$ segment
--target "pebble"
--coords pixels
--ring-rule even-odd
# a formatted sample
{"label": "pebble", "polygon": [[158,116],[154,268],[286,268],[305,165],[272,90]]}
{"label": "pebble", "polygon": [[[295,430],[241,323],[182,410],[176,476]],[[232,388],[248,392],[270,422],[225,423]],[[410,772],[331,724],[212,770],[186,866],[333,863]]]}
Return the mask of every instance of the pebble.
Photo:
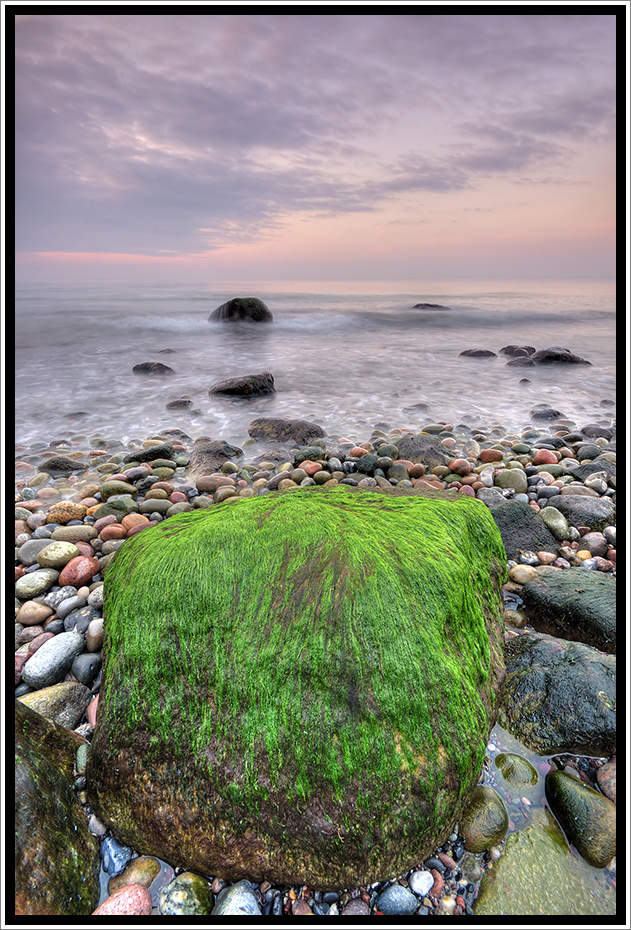
{"label": "pebble", "polygon": [[47,642],[27,661],[22,670],[22,679],[33,688],[43,688],[61,681],[70,668],[74,659],[82,652],[84,645],[83,637],[75,632],[65,632],[59,634]]}
{"label": "pebble", "polygon": [[130,915],[138,916],[143,915],[147,916],[151,915],[153,906],[151,896],[147,888],[139,884],[132,884],[124,887],[110,896],[94,911],[93,915]]}
{"label": "pebble", "polygon": [[413,892],[421,897],[428,894],[434,883],[434,878],[430,871],[418,870],[413,872],[408,879],[409,887]]}

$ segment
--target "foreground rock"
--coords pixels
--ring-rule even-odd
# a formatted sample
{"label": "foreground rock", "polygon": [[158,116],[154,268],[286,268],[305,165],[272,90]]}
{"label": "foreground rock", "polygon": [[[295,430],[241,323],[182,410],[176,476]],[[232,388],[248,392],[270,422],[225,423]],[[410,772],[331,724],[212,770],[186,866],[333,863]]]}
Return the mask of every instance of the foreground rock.
{"label": "foreground rock", "polygon": [[600,573],[574,569],[568,571],[544,570],[524,585],[521,595],[525,605],[529,621],[536,630],[566,639],[586,643],[606,653],[616,654],[616,582],[614,578]]}
{"label": "foreground rock", "polygon": [[238,297],[232,299],[221,305],[209,316],[208,321],[228,321],[232,322],[236,321],[269,322],[273,321],[273,316],[270,310],[260,299],[253,297]]}
{"label": "foreground rock", "polygon": [[323,437],[326,432],[318,425],[309,421],[298,419],[275,418],[259,417],[252,421],[248,427],[248,432],[251,437],[261,441],[284,442],[293,442],[299,445],[308,445],[312,440]]}
{"label": "foreground rock", "polygon": [[508,836],[503,854],[490,870],[484,872],[478,897],[474,906],[474,916],[532,915],[537,917],[559,915],[612,915],[616,913],[616,893],[603,874],[595,871],[572,854],[565,838],[551,814],[546,809],[534,808],[530,823],[522,830]]}
{"label": "foreground rock", "polygon": [[213,473],[225,463],[243,455],[243,450],[222,440],[205,440],[201,439],[195,441],[191,454],[189,473],[192,478]]}
{"label": "foreground rock", "polygon": [[589,646],[552,637],[545,634],[526,632],[506,643],[506,674],[498,716],[499,724],[540,755],[567,752],[599,757],[612,755],[616,746],[615,678],[616,672],[616,659]]}
{"label": "foreground rock", "polygon": [[15,703],[15,780],[16,784],[15,833],[15,915],[90,915],[99,900],[99,870],[100,864],[98,843],[89,832],[86,818],[73,790],[73,771],[77,749],[85,742],[83,738],[48,721],[20,702]]}
{"label": "foreground rock", "polygon": [[559,542],[546,525],[541,517],[534,512],[532,508],[522,501],[502,500],[498,498],[496,502],[491,500],[489,506],[494,520],[500,532],[509,559],[517,559],[521,551],[544,551],[556,554],[559,549]]}
{"label": "foreground rock", "polygon": [[550,771],[546,777],[546,797],[550,807],[568,839],[588,862],[596,868],[604,868],[616,854],[616,807],[611,801],[598,792],[570,774],[562,771]]}
{"label": "foreground rock", "polygon": [[256,374],[246,375],[222,380],[213,384],[209,390],[209,395],[215,394],[247,397],[258,396],[275,393],[274,379],[272,374],[268,372],[262,372]]}
{"label": "foreground rock", "polygon": [[434,851],[452,829],[479,777],[503,671],[499,589],[504,571],[504,550],[487,508],[472,499],[447,500],[394,490],[388,495],[343,488],[311,488],[303,493],[272,494],[173,517],[132,539],[119,551],[106,577],[106,639],[102,698],[88,766],[88,797],[95,812],[126,844],[204,874],[339,889],[397,873]]}

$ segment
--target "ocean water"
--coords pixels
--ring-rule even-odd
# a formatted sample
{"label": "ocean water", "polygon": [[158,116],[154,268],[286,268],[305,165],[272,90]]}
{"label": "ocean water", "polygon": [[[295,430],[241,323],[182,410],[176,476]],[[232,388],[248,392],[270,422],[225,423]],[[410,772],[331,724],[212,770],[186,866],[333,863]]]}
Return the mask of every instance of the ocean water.
{"label": "ocean water", "polygon": [[[298,284],[224,282],[206,286],[99,285],[89,286],[19,286],[16,291],[16,441],[22,444],[83,434],[130,441],[176,427],[191,435],[244,443],[250,420],[260,415],[302,418],[319,423],[330,436],[367,440],[376,422],[415,429],[438,420],[477,428],[517,430],[542,423],[529,415],[535,404],[549,403],[579,425],[615,416],[615,408],[600,401],[615,401],[615,291],[612,283],[375,283],[306,282]],[[567,347],[592,365],[506,367],[507,358],[465,358],[458,354],[469,347],[498,351],[507,344]],[[208,389],[219,379],[261,371],[273,373],[277,394],[249,400],[208,396]],[[208,323],[212,311],[232,296],[261,296],[275,316],[272,324]],[[159,360],[176,372],[168,377],[132,374],[134,364]],[[194,403],[188,410],[166,410],[166,403],[186,394]],[[443,305],[447,310],[413,310],[419,301]]]}

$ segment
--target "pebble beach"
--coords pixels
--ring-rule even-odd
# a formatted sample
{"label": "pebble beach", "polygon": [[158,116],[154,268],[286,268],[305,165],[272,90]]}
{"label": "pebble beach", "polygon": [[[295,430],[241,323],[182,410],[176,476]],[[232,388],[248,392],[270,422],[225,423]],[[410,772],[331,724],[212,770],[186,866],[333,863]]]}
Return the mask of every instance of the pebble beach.
{"label": "pebble beach", "polygon": [[[103,635],[103,579],[117,551],[131,537],[181,512],[218,506],[237,506],[245,498],[277,492],[308,494],[311,487],[345,485],[374,490],[428,488],[476,498],[490,508],[505,500],[519,501],[542,518],[557,544],[547,549],[535,536],[510,555],[503,592],[506,642],[533,631],[521,594],[525,585],[543,571],[616,578],[615,486],[615,422],[610,415],[613,402],[604,397],[584,422],[569,421],[543,403],[534,409],[529,425],[513,432],[495,423],[486,428],[457,422],[418,422],[404,426],[376,420],[370,435],[327,435],[313,423],[301,440],[279,439],[280,433],[255,431],[240,447],[213,437],[191,437],[185,429],[169,428],[125,441],[67,430],[51,440],[15,445],[15,695],[43,715],[78,733],[88,745],[94,732],[101,680]],[[160,860],[124,846],[97,818],[86,803],[85,751],[78,753],[74,786],[91,832],[102,844],[101,898],[95,914],[407,915],[474,914],[482,876],[495,868],[532,807],[546,808],[542,793],[535,801],[505,793],[509,828],[475,852],[462,824],[446,836],[443,846],[400,876],[377,876],[370,886],[332,890],[229,881],[222,876],[195,876],[173,861]],[[541,782],[552,770],[566,771],[615,803],[615,750],[607,755],[527,754]],[[588,865],[582,880],[598,909],[571,913],[609,913],[615,898],[615,858],[598,868]],[[517,748],[502,728],[494,728],[479,785],[496,785],[495,757]],[[442,451],[441,464],[422,464],[418,452],[422,445]]]}

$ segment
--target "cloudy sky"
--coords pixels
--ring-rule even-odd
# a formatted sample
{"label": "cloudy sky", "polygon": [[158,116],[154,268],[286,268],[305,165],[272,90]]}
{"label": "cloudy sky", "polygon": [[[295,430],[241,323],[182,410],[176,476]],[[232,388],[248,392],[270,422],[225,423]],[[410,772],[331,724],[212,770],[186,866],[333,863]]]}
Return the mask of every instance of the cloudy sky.
{"label": "cloudy sky", "polygon": [[365,14],[18,15],[16,26],[16,236],[18,281],[154,280],[159,281],[354,279],[405,280],[610,278],[614,273],[614,225],[615,15],[550,14],[544,4],[525,15]]}

